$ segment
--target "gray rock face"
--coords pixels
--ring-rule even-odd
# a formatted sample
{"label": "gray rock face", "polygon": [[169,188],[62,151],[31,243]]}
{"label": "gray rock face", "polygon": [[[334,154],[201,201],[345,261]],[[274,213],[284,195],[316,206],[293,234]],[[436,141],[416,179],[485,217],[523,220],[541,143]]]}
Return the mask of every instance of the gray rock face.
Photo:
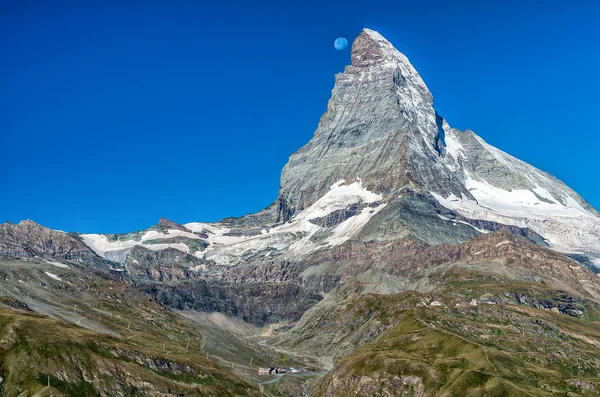
{"label": "gray rock face", "polygon": [[180,310],[195,310],[205,312],[218,312],[240,318],[249,323],[260,326],[283,321],[297,321],[303,313],[323,298],[319,294],[305,290],[295,283],[279,282],[257,282],[233,283],[211,279],[201,279],[175,284],[150,284],[140,287],[150,294],[156,296],[157,300],[165,306]]}
{"label": "gray rock face", "polygon": [[[312,140],[291,156],[289,161],[282,171],[279,204],[279,221],[286,221],[290,216],[312,204],[328,190],[331,184],[341,179],[352,181],[360,176],[369,190],[388,194],[411,183],[443,184],[449,186],[445,189],[468,195],[468,191],[440,165],[438,148],[439,132],[437,115],[433,107],[433,98],[422,79],[407,58],[376,32],[366,29],[355,39],[352,50],[352,63],[343,73],[336,75],[336,83],[326,112],[322,117]],[[428,167],[418,167],[424,164]]]}
{"label": "gray rock face", "polygon": [[133,280],[140,281],[155,281],[162,282],[183,280],[196,277],[198,273],[189,269],[198,266],[210,266],[206,261],[172,248],[156,251],[144,248],[143,246],[135,246],[127,253],[126,257],[125,268],[128,274]]}
{"label": "gray rock face", "polygon": [[70,260],[87,263],[102,263],[106,261],[101,258],[77,237],[77,235],[54,230],[44,227],[30,220],[25,220],[16,225],[8,222],[0,225],[0,254],[13,257],[35,257]]}

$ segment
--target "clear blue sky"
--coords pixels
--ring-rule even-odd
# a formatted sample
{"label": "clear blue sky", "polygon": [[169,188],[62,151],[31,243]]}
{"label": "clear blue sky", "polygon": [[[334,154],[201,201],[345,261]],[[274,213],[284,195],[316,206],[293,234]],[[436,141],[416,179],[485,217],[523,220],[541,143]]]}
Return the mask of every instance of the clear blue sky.
{"label": "clear blue sky", "polygon": [[432,91],[438,112],[454,127],[472,129],[490,143],[562,179],[596,207],[600,209],[600,171],[598,127],[600,84],[600,28],[597,23],[600,7],[593,1],[364,1],[266,2],[216,1],[211,6],[199,1],[127,1],[111,2],[0,1],[0,222],[32,219],[48,227],[78,232],[124,232],[148,227],[164,217],[180,222],[211,221],[261,210],[277,197],[280,171],[290,154],[311,138],[330,95],[335,75],[349,63],[349,51],[334,51],[333,42],[340,35],[352,40],[364,26],[377,29],[410,58]]}

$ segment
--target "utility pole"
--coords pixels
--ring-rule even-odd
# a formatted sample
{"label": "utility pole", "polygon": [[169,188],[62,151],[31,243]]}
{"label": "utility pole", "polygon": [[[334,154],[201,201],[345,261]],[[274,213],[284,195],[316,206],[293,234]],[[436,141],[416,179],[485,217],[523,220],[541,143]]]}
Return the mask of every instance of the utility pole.
{"label": "utility pole", "polygon": [[130,329],[130,325],[131,321],[128,321],[127,331],[128,330]]}
{"label": "utility pole", "polygon": [[189,349],[190,339],[188,336],[187,342],[186,349]]}
{"label": "utility pole", "polygon": [[79,305],[75,305],[74,308],[74,309],[75,314],[77,310],[77,306]]}
{"label": "utility pole", "polygon": [[163,342],[163,352],[165,352],[165,345]]}
{"label": "utility pole", "polygon": [[248,365],[252,365],[253,358],[251,356],[250,364]]}
{"label": "utility pole", "polygon": [[48,387],[50,387],[50,376],[48,375],[47,379],[48,377]]}

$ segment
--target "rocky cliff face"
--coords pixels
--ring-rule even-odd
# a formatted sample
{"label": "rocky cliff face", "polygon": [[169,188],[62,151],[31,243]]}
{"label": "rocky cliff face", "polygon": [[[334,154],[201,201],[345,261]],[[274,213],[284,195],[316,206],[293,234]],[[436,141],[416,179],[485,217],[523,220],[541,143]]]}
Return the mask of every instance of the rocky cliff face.
{"label": "rocky cliff face", "polygon": [[25,220],[16,225],[9,222],[0,225],[0,255],[4,255],[14,257],[35,257],[71,260],[86,263],[104,265],[106,266],[107,262],[101,258],[91,249],[75,234],[52,230],[42,226],[30,220]]}
{"label": "rocky cliff face", "polygon": [[[407,58],[376,32],[366,29],[355,40],[352,49],[352,63],[343,73],[336,75],[336,83],[326,112],[322,117],[312,140],[291,156],[289,161],[282,171],[280,197],[280,221],[286,221],[295,213],[309,206],[326,193],[331,184],[342,179],[352,181],[360,176],[368,190],[388,195],[410,183],[424,183],[433,187],[445,185],[444,191],[452,191],[469,195],[468,191],[440,165],[443,144],[439,126],[441,118],[437,115],[433,107],[433,98],[424,82]],[[423,163],[429,166],[418,169]]]}

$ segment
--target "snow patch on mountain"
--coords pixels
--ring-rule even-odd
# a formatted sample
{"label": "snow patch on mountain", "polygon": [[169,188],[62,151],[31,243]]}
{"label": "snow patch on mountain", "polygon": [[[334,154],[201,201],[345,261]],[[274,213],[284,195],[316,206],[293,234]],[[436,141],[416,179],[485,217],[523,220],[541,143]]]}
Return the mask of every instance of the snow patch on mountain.
{"label": "snow patch on mountain", "polygon": [[142,236],[141,241],[143,242],[148,240],[163,239],[171,238],[176,237],[185,237],[193,239],[200,239],[200,237],[196,234],[180,230],[169,230],[165,233],[158,231],[149,231]]}
{"label": "snow patch on mountain", "polygon": [[460,198],[453,194],[446,197],[434,192],[430,192],[441,205],[467,218],[491,221],[530,229],[544,237],[552,248],[562,252],[570,253],[600,252],[600,219],[581,206],[577,201],[567,194],[563,192],[562,200],[565,204],[558,201],[547,189],[537,186],[531,190],[523,189],[513,189],[509,191],[495,187],[491,183],[467,178],[465,184],[476,201],[470,199],[464,196]]}
{"label": "snow patch on mountain", "polygon": [[106,235],[99,234],[82,234],[80,236],[88,247],[89,247],[94,251],[100,256],[105,258],[106,252],[113,251],[122,250],[134,247],[134,246],[139,243],[133,240],[119,241],[109,241]]}
{"label": "snow patch on mountain", "polygon": [[332,231],[332,235],[327,240],[327,244],[331,246],[339,245],[346,241],[358,233],[362,228],[371,218],[382,210],[387,204],[381,204],[374,208],[369,207],[363,208],[360,214],[347,219],[335,227]]}
{"label": "snow patch on mountain", "polygon": [[62,268],[69,268],[69,266],[65,264],[57,262],[46,260],[45,261],[45,262],[51,265]]}
{"label": "snow patch on mountain", "polygon": [[[532,190],[524,189],[513,189],[509,191],[495,187],[486,181],[478,181],[467,177],[465,184],[470,193],[476,198],[479,205],[505,215],[519,217],[536,217],[543,218],[549,216],[566,217],[591,216],[591,214],[569,196],[564,197],[568,205],[562,205],[552,198],[553,203],[548,203],[539,199]],[[535,190],[541,192],[540,196],[544,198],[548,196],[552,197],[549,192],[538,186]]]}
{"label": "snow patch on mountain", "polygon": [[53,279],[58,281],[62,281],[61,278],[54,274],[49,272],[44,271],[45,274],[49,277]]}
{"label": "snow patch on mountain", "polygon": [[466,155],[466,151],[460,142],[453,133],[446,132],[445,137],[446,147],[445,147],[447,155],[452,156],[457,162],[461,158]]}
{"label": "snow patch on mountain", "polygon": [[169,248],[175,248],[185,253],[189,253],[190,249],[186,244],[180,243],[156,244],[145,244],[141,241],[130,240],[118,241],[109,241],[107,235],[97,234],[82,234],[80,236],[88,247],[89,247],[101,257],[106,258],[107,253],[115,251],[121,251],[133,248],[134,246],[139,245],[149,249],[157,251]]}
{"label": "snow patch on mountain", "polygon": [[[325,216],[337,210],[341,210],[347,208],[351,205],[361,202],[368,203],[372,203],[381,200],[382,196],[369,191],[362,186],[362,181],[358,180],[350,185],[346,185],[343,179],[332,185],[327,193],[308,208],[303,211],[295,217],[295,221],[306,221]],[[292,223],[295,222],[293,217]]]}
{"label": "snow patch on mountain", "polygon": [[[228,232],[223,228],[213,228],[214,235],[208,239],[212,243],[204,252],[203,258],[213,260],[220,265],[228,265],[235,264],[242,256],[256,254],[265,250],[271,250],[284,251],[284,254],[291,258],[308,254],[323,245],[333,246],[340,244],[353,236],[376,214],[386,205],[381,204],[373,208],[369,207],[364,208],[360,213],[345,220],[334,228],[330,237],[322,245],[312,241],[314,235],[325,228],[310,222],[311,220],[329,215],[335,211],[346,209],[355,204],[371,204],[382,200],[382,196],[372,192],[363,187],[361,179],[347,185],[343,179],[330,186],[330,190],[312,205],[294,216],[288,222],[265,231],[259,235],[253,236],[236,236],[224,241],[223,233]],[[188,229],[195,231],[200,229],[207,230],[206,224],[185,224]]]}
{"label": "snow patch on mountain", "polygon": [[217,223],[213,224],[200,222],[192,222],[183,225],[188,229],[196,233],[204,233],[208,235],[208,238],[204,239],[211,245],[224,245],[233,244],[244,240],[248,238],[247,236],[231,236],[226,234],[230,232],[230,228],[225,227]]}

